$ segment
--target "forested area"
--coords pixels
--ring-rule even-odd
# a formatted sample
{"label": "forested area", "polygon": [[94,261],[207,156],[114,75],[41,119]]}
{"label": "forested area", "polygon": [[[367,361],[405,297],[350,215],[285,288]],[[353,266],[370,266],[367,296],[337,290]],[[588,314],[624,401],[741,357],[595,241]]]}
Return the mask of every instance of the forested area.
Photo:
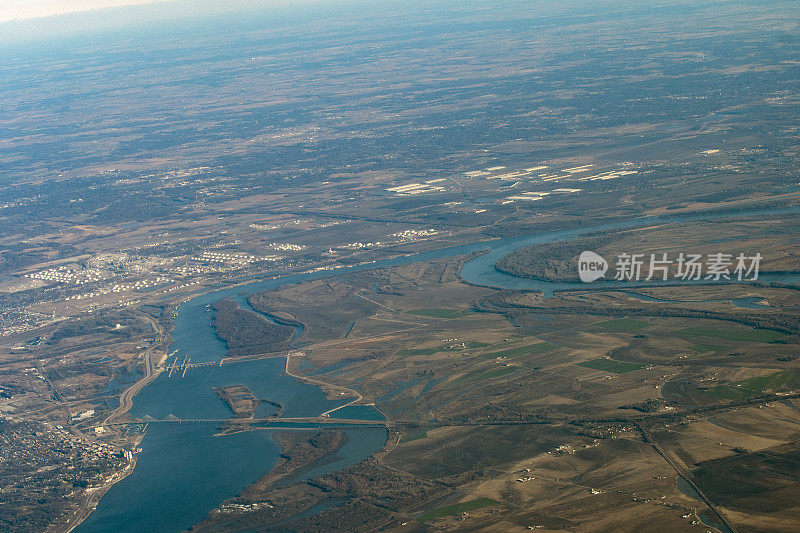
{"label": "forested area", "polygon": [[213,305],[215,313],[214,317],[216,334],[227,343],[229,356],[244,356],[271,353],[285,348],[294,331],[293,327],[275,324],[250,311],[242,310],[237,303],[229,299],[223,299]]}

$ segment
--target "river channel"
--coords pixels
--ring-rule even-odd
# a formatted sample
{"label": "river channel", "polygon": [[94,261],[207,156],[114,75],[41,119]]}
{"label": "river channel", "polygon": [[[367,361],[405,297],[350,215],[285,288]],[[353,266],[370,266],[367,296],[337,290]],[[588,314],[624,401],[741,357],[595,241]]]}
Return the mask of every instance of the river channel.
{"label": "river channel", "polygon": [[[212,387],[242,384],[250,388],[256,397],[284,404],[284,417],[305,417],[316,416],[345,402],[328,400],[318,387],[298,381],[284,373],[285,358],[276,358],[192,368],[182,377],[164,372],[134,397],[131,416],[155,421],[149,424],[134,471],[108,491],[95,510],[75,531],[83,533],[109,532],[182,531],[201,520],[214,508],[271,470],[279,460],[280,448],[271,437],[273,428],[215,437],[219,424],[214,422],[154,422],[174,417],[181,419],[224,419],[230,416],[229,407],[214,394]],[[482,251],[487,252],[465,262],[461,270],[461,277],[469,283],[490,287],[539,290],[548,295],[557,290],[576,288],[584,289],[635,288],[635,283],[598,282],[593,284],[555,283],[518,278],[496,271],[493,266],[498,259],[516,249],[533,244],[562,241],[592,232],[671,222],[798,213],[797,207],[754,212],[631,219],[611,224],[480,242],[392,258],[361,265],[265,279],[196,296],[178,307],[174,321],[172,350],[177,350],[175,357],[191,357],[191,363],[218,362],[226,355],[226,346],[214,333],[210,304],[228,296],[244,304],[247,295],[305,281],[360,271],[457,256]],[[343,427],[348,437],[336,460],[313,472],[316,476],[362,461],[385,445],[386,431],[382,427]],[[799,283],[800,275],[763,276],[767,280]],[[347,418],[359,418],[359,412],[348,408]],[[374,414],[365,410],[362,417],[372,419]]]}

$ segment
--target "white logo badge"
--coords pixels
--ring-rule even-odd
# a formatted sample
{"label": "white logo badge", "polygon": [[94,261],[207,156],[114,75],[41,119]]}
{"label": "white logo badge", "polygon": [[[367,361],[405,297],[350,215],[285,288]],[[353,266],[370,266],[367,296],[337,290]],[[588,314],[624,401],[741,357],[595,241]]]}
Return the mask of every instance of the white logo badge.
{"label": "white logo badge", "polygon": [[603,277],[608,269],[608,263],[603,257],[592,251],[584,251],[579,255],[578,266],[578,271],[581,281],[588,283]]}

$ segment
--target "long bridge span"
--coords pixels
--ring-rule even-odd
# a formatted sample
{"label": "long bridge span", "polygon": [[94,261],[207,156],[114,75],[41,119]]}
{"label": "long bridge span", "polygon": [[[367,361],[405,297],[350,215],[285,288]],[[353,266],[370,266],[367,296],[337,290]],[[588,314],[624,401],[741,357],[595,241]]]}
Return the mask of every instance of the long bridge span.
{"label": "long bridge span", "polygon": [[136,419],[125,422],[115,422],[104,424],[104,426],[119,426],[164,423],[228,423],[246,425],[251,425],[277,423],[308,424],[347,425],[377,426],[386,427],[394,424],[384,420],[344,419],[325,417],[296,417],[292,418],[274,417],[268,417],[266,418],[243,418],[239,419],[235,418],[217,419],[212,418],[204,419],[199,418],[187,419],[174,418],[158,419],[149,418],[143,419]]}

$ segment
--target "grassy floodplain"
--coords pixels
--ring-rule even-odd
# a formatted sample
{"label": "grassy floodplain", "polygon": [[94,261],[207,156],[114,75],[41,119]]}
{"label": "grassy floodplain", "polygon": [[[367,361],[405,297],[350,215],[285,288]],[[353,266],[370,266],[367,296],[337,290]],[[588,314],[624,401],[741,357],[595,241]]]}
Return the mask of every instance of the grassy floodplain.
{"label": "grassy floodplain", "polygon": [[580,366],[597,370],[618,374],[622,374],[638,370],[645,368],[646,365],[636,363],[616,361],[609,359],[595,359],[593,360],[577,363],[577,366]]}
{"label": "grassy floodplain", "polygon": [[496,500],[484,497],[452,505],[442,507],[431,510],[420,516],[418,520],[425,521],[429,521],[446,516],[450,516],[498,504]]}

